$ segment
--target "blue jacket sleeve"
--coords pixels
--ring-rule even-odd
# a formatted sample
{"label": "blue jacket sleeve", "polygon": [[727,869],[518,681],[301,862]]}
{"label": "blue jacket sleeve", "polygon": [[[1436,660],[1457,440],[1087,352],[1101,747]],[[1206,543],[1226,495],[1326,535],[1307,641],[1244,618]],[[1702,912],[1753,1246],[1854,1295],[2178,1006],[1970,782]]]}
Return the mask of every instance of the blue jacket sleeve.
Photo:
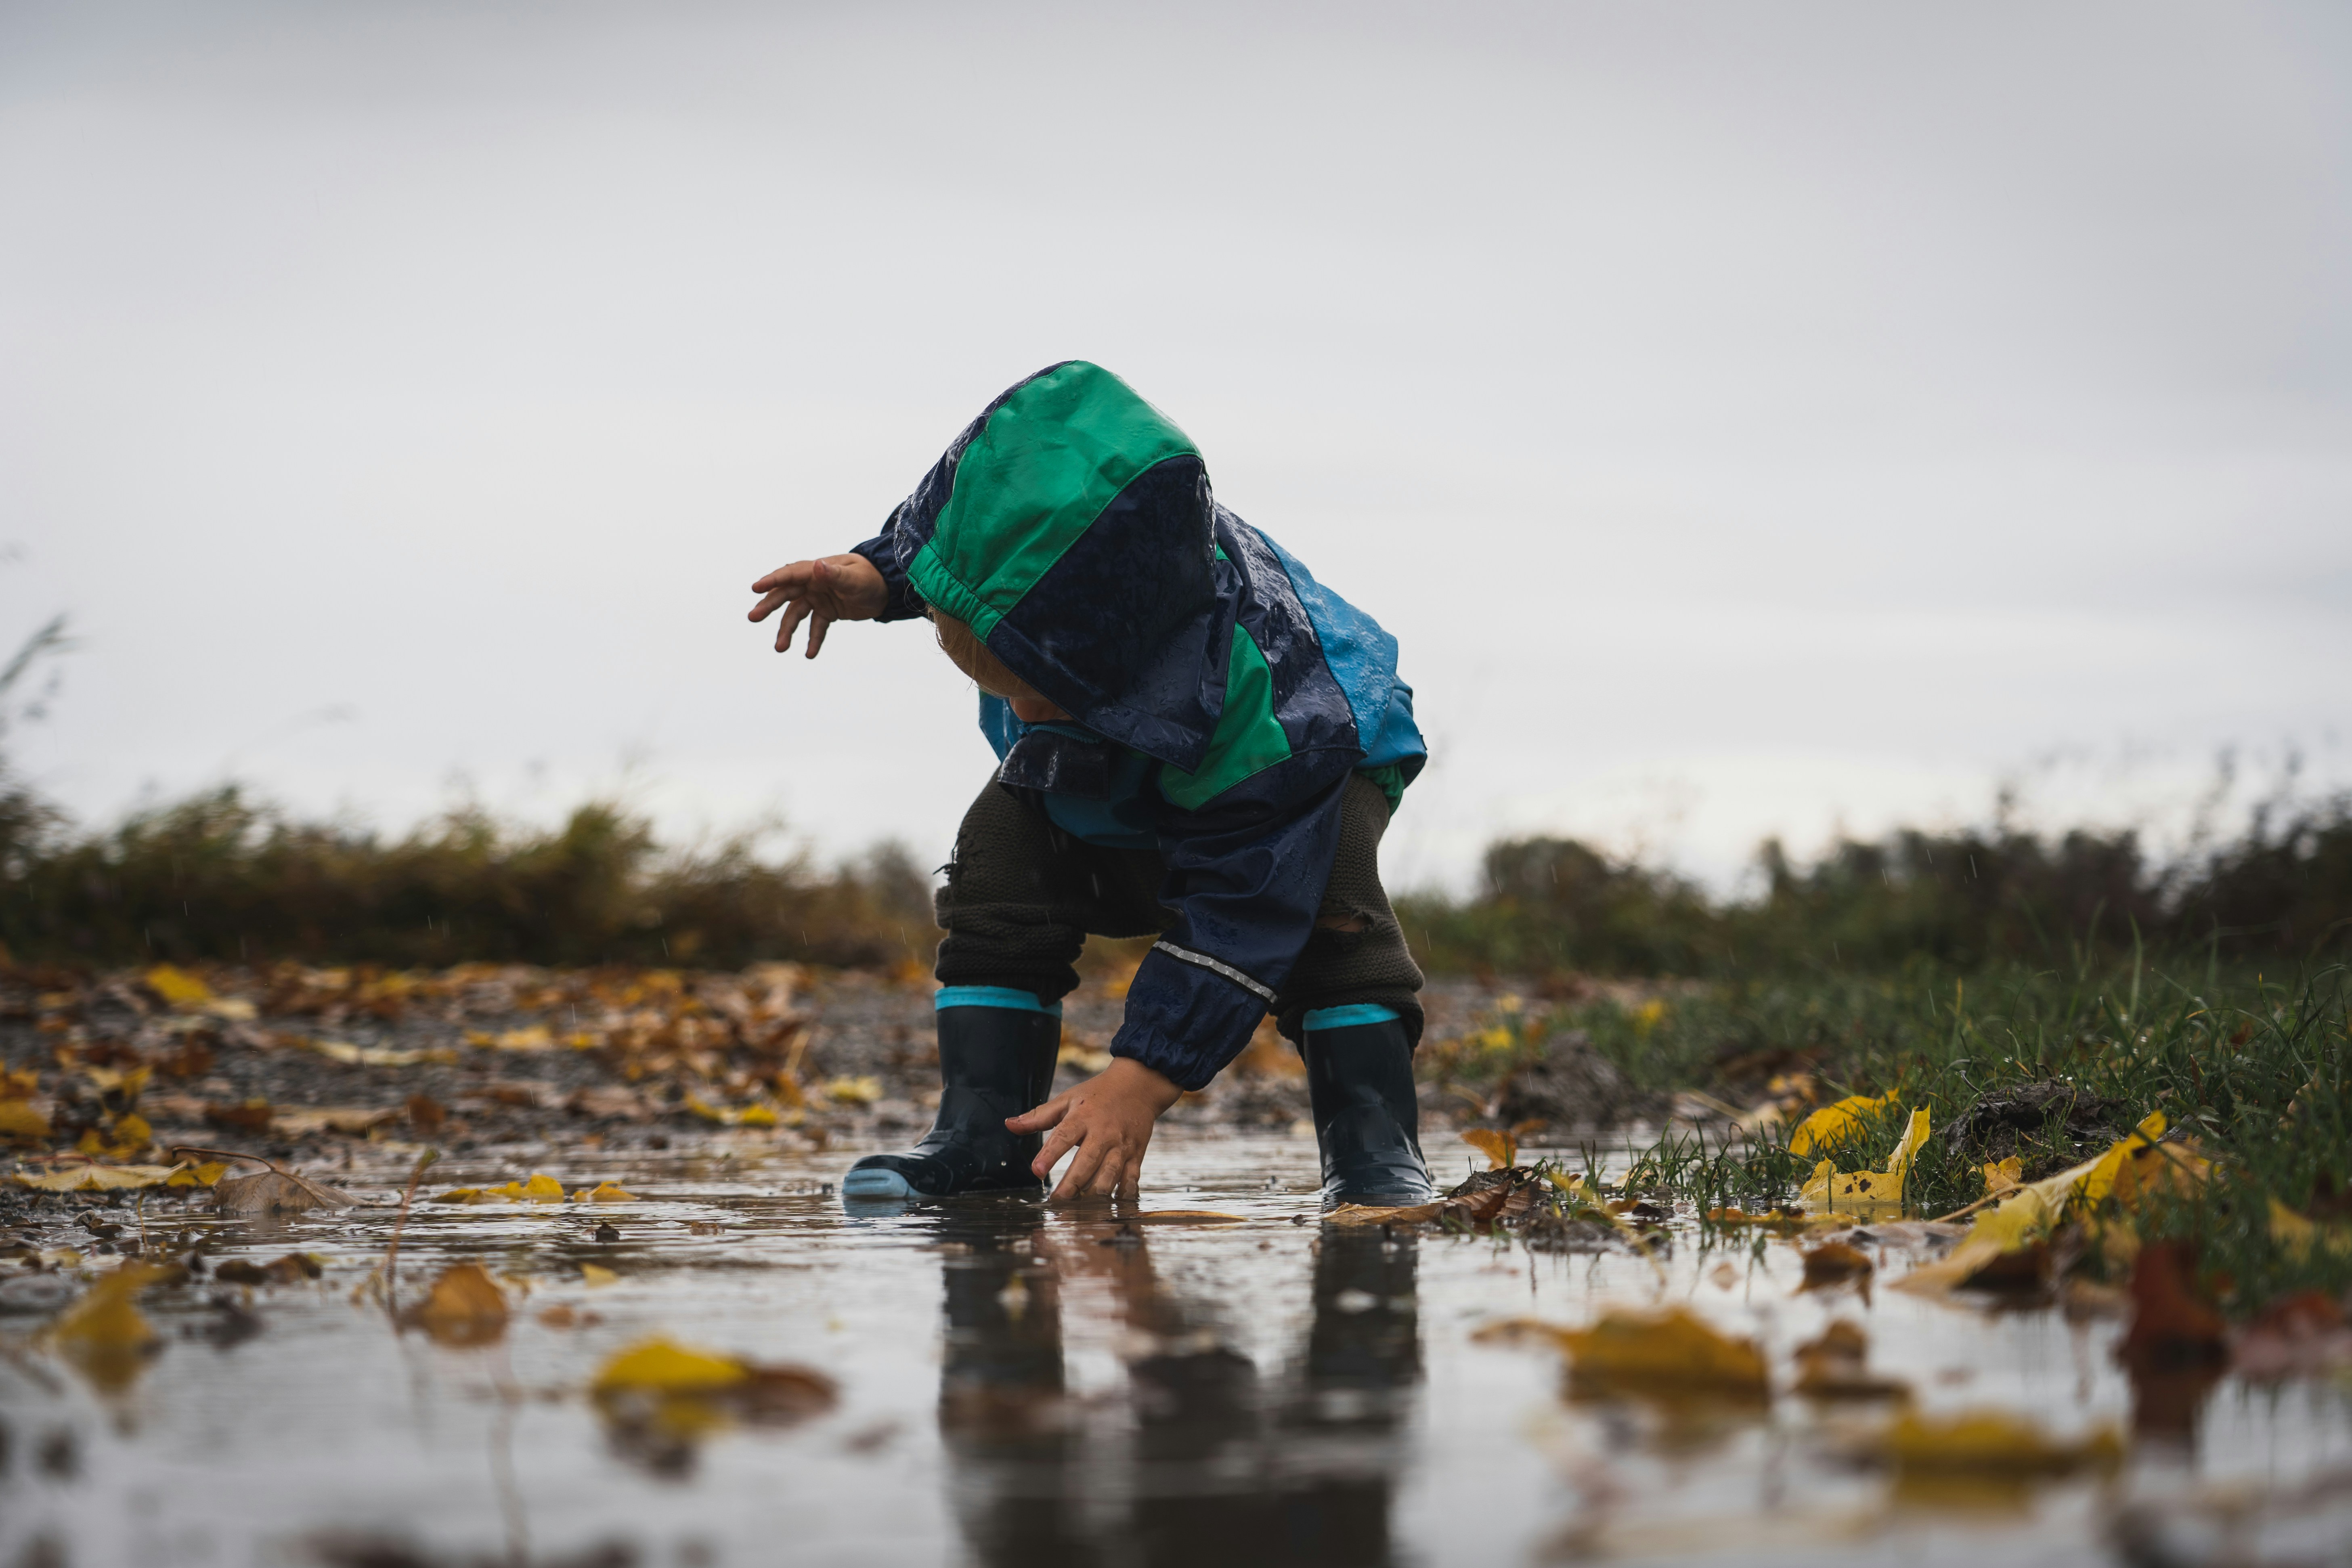
{"label": "blue jacket sleeve", "polygon": [[1337,851],[1341,795],[1354,754],[1331,751],[1292,758],[1241,783],[1194,812],[1162,805],[1158,830],[1170,877],[1160,898],[1180,913],[1176,925],[1148,952],[1129,987],[1124,1023],[1111,1043],[1112,1054],[1137,1059],[1189,1090],[1202,1088],[1244,1048],[1284,985],[1313,928]]}
{"label": "blue jacket sleeve", "polygon": [[876,618],[882,623],[920,617],[924,613],[924,605],[912,589],[903,561],[898,558],[899,544],[895,525],[898,515],[895,510],[876,537],[851,547],[851,552],[862,556],[876,567],[884,578],[888,594],[885,611]]}

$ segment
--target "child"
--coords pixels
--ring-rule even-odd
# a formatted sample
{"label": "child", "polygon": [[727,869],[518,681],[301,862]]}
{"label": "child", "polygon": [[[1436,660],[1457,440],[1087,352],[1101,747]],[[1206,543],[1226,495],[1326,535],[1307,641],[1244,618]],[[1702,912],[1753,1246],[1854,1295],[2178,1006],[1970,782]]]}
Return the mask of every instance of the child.
{"label": "child", "polygon": [[[1412,1059],[1421,1032],[1420,974],[1377,875],[1377,845],[1403,789],[1426,761],[1391,637],[1213,499],[1202,457],[1181,430],[1104,369],[1066,361],[1021,382],[988,405],[873,538],[848,553],[790,564],[758,580],[755,623],[783,605],[775,647],[783,652],[805,619],[812,658],[835,620],[931,618],[942,650],[982,688],[980,721],[1002,763],[962,819],[939,908],[937,1024],[943,1092],[935,1126],[912,1152],[860,1159],[844,1180],[845,1196],[930,1196],[1037,1189],[1064,1152],[1076,1152],[1053,1198],[1134,1195],[1155,1118],[1234,1059],[1270,1009],[1306,1060],[1328,1202],[1417,1204],[1433,1194],[1419,1146]],[[1087,933],[1158,937],[1132,980],[1108,1069],[1054,1096],[1061,1005]]]}

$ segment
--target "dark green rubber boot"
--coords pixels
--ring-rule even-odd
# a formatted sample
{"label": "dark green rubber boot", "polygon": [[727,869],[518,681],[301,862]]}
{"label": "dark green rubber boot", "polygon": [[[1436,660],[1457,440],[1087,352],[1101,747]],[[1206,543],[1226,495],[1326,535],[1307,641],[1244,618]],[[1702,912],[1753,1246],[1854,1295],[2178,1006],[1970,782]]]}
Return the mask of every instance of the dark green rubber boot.
{"label": "dark green rubber boot", "polygon": [[1412,1047],[1405,1023],[1389,1008],[1359,1005],[1310,1011],[1303,1017],[1303,1051],[1324,1179],[1323,1199],[1326,1208],[1346,1204],[1396,1207],[1430,1202],[1437,1195],[1417,1142],[1418,1110],[1412,1068]]}
{"label": "dark green rubber boot", "polygon": [[940,990],[937,1021],[942,1095],[934,1126],[914,1150],[907,1153],[870,1155],[856,1162],[843,1179],[844,1200],[923,1199],[973,1194],[1036,1192],[1043,1185],[1029,1167],[1043,1148],[1043,1134],[1017,1137],[1003,1128],[1004,1120],[1034,1108],[1051,1096],[1060,1040],[1060,1009],[1043,1009],[1030,993],[996,987],[957,986]]}

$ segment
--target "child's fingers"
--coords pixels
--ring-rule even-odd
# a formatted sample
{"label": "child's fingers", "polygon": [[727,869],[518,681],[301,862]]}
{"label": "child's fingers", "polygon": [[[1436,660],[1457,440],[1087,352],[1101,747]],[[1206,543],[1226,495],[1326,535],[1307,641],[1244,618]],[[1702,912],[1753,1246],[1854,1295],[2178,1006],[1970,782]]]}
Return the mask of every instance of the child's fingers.
{"label": "child's fingers", "polygon": [[803,598],[792,600],[779,624],[775,649],[781,653],[789,649],[795,630],[814,611],[814,605],[807,600]]}
{"label": "child's fingers", "polygon": [[1045,1140],[1037,1157],[1033,1163],[1033,1173],[1043,1179],[1065,1153],[1080,1143],[1082,1134],[1081,1131],[1066,1124],[1058,1125]]}
{"label": "child's fingers", "polygon": [[1005,1128],[1017,1135],[1024,1135],[1055,1127],[1068,1112],[1068,1091],[1052,1098],[1029,1110],[1005,1120]]}
{"label": "child's fingers", "polygon": [[810,623],[810,631],[804,657],[812,659],[817,657],[833,620],[831,616],[820,614],[813,617]]}
{"label": "child's fingers", "polygon": [[1088,1192],[1092,1179],[1103,1163],[1105,1154],[1098,1139],[1080,1144],[1062,1181],[1055,1188],[1052,1202],[1065,1202]]}
{"label": "child's fingers", "polygon": [[811,563],[803,561],[793,563],[776,569],[758,579],[751,585],[751,592],[782,597],[788,596],[809,579]]}

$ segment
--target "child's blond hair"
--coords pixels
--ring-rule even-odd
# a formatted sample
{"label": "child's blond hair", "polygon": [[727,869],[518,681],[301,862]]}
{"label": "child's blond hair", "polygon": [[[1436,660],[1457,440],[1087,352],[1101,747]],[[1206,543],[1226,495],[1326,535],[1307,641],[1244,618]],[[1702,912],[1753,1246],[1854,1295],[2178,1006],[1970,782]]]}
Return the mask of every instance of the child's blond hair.
{"label": "child's blond hair", "polygon": [[1040,694],[1008,668],[963,622],[934,608],[928,612],[934,626],[938,644],[953,663],[986,692],[1008,700],[1045,700]]}

